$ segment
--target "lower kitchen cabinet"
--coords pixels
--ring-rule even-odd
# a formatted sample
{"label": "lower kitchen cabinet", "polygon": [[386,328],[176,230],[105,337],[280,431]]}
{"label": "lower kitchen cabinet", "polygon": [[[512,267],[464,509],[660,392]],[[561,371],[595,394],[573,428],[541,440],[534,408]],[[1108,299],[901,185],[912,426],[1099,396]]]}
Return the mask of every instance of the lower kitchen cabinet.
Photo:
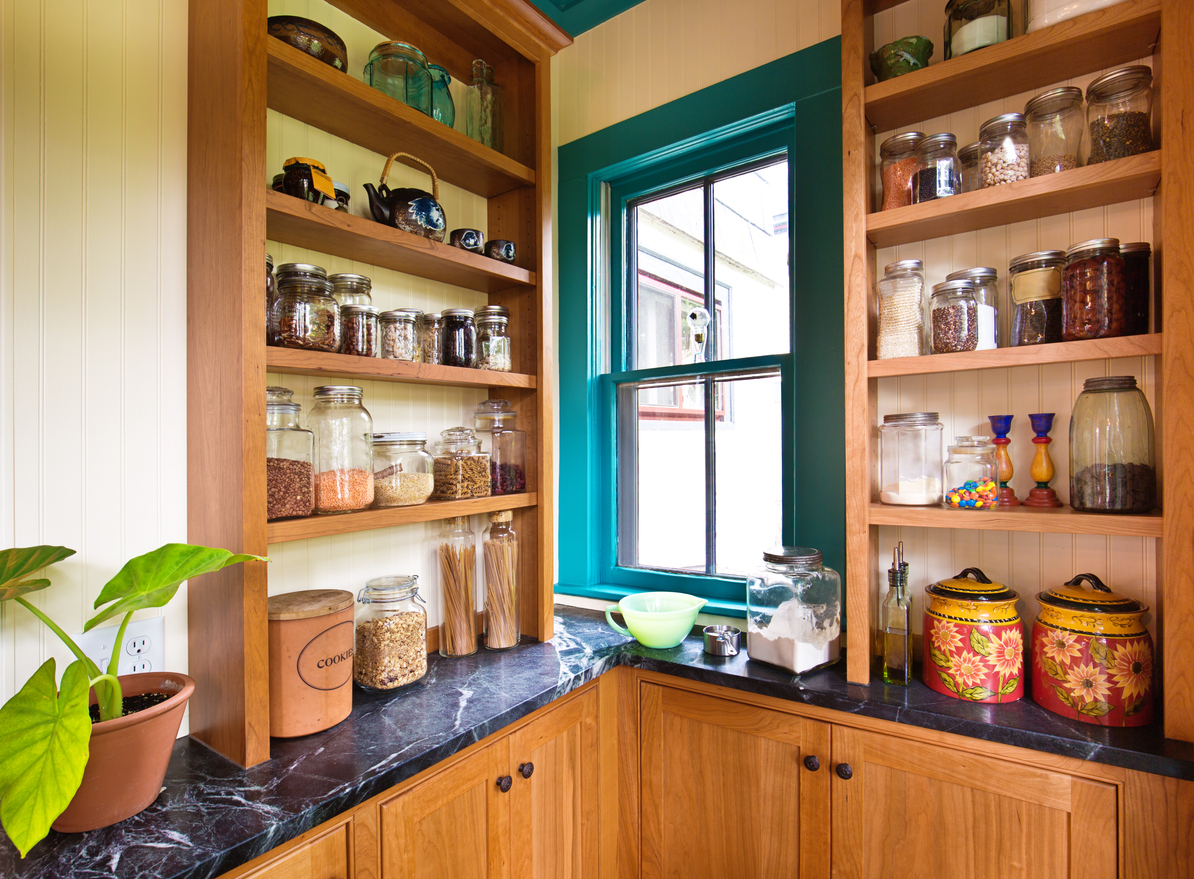
{"label": "lower kitchen cabinet", "polygon": [[324,825],[309,832],[302,837],[239,870],[225,875],[222,879],[349,879],[349,839],[345,819],[340,819],[334,826]]}

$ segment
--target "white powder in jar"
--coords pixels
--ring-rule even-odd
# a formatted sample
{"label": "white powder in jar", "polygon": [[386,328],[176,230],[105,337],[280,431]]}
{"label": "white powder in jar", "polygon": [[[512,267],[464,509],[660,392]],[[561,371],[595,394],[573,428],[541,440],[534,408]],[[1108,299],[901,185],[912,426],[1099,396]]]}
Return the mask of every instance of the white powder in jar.
{"label": "white powder in jar", "polygon": [[840,613],[835,613],[831,619],[819,625],[813,608],[796,599],[790,599],[779,606],[766,627],[758,627],[752,617],[748,625],[748,653],[750,658],[783,668],[794,673],[800,673],[836,661],[840,651]]}
{"label": "white powder in jar", "polygon": [[943,499],[941,480],[933,477],[922,477],[917,479],[902,480],[898,482],[883,486],[879,496],[880,501],[885,504],[898,505],[929,505],[940,504]]}

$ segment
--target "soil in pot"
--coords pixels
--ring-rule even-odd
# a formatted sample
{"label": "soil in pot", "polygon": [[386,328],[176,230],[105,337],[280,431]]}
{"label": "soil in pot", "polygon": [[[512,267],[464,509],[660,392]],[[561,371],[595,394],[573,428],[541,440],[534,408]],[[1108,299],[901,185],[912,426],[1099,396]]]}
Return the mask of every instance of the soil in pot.
{"label": "soil in pot", "polygon": [[[169,698],[169,694],[161,693],[148,693],[124,697],[122,703],[122,716],[127,716],[146,709],[163,702]],[[93,724],[101,722],[100,714],[98,705],[93,703],[89,707],[90,717]]]}

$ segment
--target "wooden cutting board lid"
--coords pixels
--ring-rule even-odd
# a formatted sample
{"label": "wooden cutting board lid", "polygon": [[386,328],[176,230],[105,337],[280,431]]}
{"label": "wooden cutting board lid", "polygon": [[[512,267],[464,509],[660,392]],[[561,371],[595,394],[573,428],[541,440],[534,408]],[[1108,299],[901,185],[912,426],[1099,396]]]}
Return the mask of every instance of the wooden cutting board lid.
{"label": "wooden cutting board lid", "polygon": [[306,590],[271,596],[268,601],[268,620],[275,621],[303,619],[340,612],[350,607],[353,602],[353,593],[343,590]]}

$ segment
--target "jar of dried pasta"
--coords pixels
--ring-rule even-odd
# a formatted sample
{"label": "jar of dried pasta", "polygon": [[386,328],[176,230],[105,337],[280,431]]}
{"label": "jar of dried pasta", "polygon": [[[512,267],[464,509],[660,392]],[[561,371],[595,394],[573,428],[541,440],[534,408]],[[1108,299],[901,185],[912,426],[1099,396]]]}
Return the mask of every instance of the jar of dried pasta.
{"label": "jar of dried pasta", "polygon": [[449,500],[491,496],[490,473],[490,455],[481,451],[481,443],[473,429],[458,426],[441,431],[441,441],[437,443],[433,466],[434,480],[433,500]]}

